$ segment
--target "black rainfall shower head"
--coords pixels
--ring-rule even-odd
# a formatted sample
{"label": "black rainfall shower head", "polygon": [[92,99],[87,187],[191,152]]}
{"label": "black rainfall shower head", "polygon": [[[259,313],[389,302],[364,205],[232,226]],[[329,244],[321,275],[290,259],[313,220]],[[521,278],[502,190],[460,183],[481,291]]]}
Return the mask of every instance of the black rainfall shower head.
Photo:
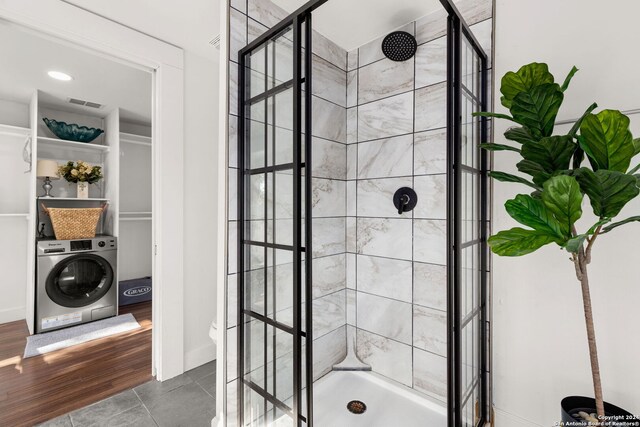
{"label": "black rainfall shower head", "polygon": [[409,33],[402,31],[396,31],[387,35],[382,42],[382,50],[385,56],[390,59],[397,62],[405,61],[413,57],[417,49],[417,43],[415,37]]}

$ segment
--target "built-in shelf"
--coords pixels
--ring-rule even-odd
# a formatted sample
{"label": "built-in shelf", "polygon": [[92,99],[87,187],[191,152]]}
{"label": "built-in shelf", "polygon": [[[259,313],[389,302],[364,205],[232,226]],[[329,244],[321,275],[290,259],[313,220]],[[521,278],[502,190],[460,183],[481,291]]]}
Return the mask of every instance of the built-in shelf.
{"label": "built-in shelf", "polygon": [[4,135],[17,136],[26,137],[31,134],[31,129],[16,126],[0,124],[0,135]]}
{"label": "built-in shelf", "polygon": [[152,212],[120,212],[120,215],[129,216],[140,215],[144,215],[151,216],[152,214]]}
{"label": "built-in shelf", "polygon": [[152,138],[150,137],[142,136],[128,133],[120,132],[120,143],[125,143],[146,146],[152,146]]}
{"label": "built-in shelf", "polygon": [[109,146],[90,143],[85,143],[46,137],[38,137],[39,150],[44,148],[61,149],[70,149],[78,152],[97,153],[105,153],[109,151]]}
{"label": "built-in shelf", "polygon": [[85,198],[63,197],[38,197],[39,202],[40,201],[67,201],[90,202],[109,202],[109,199],[105,198]]}
{"label": "built-in shelf", "polygon": [[3,218],[20,217],[26,218],[30,215],[26,213],[0,213],[0,218]]}
{"label": "built-in shelf", "polygon": [[150,217],[120,217],[119,220],[122,221],[126,222],[135,221],[151,221],[152,219],[152,217],[148,216]]}

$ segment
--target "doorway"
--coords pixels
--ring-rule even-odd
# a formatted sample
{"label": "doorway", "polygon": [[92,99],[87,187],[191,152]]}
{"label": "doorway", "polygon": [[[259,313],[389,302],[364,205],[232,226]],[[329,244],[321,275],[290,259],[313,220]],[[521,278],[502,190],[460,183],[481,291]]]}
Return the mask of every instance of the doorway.
{"label": "doorway", "polygon": [[[103,56],[1,19],[2,53],[7,62],[0,73],[3,81],[10,82],[0,90],[0,137],[2,141],[2,194],[7,203],[3,203],[0,228],[12,244],[0,256],[1,269],[12,272],[2,284],[1,326],[3,393],[10,397],[2,400],[0,414],[1,424],[15,425],[39,422],[90,403],[153,378],[152,363],[152,208],[152,72]],[[101,210],[90,236],[68,231],[53,215],[61,209]],[[82,328],[116,320],[131,322],[124,333],[87,341]],[[73,124],[81,131],[94,132],[95,139],[83,143],[63,133]],[[63,338],[53,338],[61,328],[68,334],[78,331],[73,344]],[[58,398],[66,397],[63,405],[51,401],[52,388]],[[121,382],[113,380],[124,369],[129,376]],[[88,190],[85,198],[80,193],[79,176]],[[93,388],[82,387],[80,382],[89,378]],[[65,225],[77,227],[81,220],[77,219]],[[68,174],[60,170],[70,164]]]}

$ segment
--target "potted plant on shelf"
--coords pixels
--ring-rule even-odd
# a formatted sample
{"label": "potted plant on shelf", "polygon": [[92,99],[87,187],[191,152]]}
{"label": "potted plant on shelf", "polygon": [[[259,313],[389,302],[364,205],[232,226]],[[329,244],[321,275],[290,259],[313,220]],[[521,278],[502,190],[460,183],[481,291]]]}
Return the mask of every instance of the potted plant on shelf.
{"label": "potted plant on shelf", "polygon": [[102,170],[101,166],[95,166],[80,160],[76,162],[68,161],[66,164],[59,167],[59,175],[69,182],[77,184],[77,198],[88,198],[89,194],[89,185],[98,182],[102,177]]}
{"label": "potted plant on shelf", "polygon": [[[507,72],[501,81],[501,104],[509,110],[510,115],[484,112],[475,115],[508,120],[516,124],[503,134],[510,143],[504,144],[490,143],[482,144],[481,148],[492,151],[508,150],[517,153],[521,158],[515,166],[525,177],[494,170],[488,174],[498,181],[522,184],[529,187],[530,194],[520,194],[505,203],[506,213],[528,229],[518,227],[499,232],[488,239],[491,251],[500,256],[521,256],[531,253],[548,244],[555,244],[567,251],[581,287],[595,399],[575,396],[562,400],[562,420],[577,425],[632,425],[615,423],[615,416],[627,417],[623,421],[636,420],[629,413],[604,401],[603,397],[589,284],[588,267],[592,260],[592,251],[598,238],[626,224],[640,220],[640,215],[613,222],[623,207],[640,193],[640,165],[630,168],[632,159],[640,152],[640,139],[634,139],[629,129],[629,118],[617,110],[603,110],[594,115],[597,104],[592,104],[574,124],[567,134],[553,135],[555,121],[571,79],[578,70],[574,66],[562,84],[558,84],[545,63],[531,63],[514,72]],[[579,230],[576,224],[582,215],[585,195],[589,200],[591,208],[597,219],[588,228]]]}

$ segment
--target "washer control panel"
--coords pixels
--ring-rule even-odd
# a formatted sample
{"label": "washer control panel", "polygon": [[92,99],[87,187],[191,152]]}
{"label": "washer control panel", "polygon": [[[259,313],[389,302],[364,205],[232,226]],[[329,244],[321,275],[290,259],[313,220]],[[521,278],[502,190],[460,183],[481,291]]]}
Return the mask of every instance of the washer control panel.
{"label": "washer control panel", "polygon": [[117,241],[116,237],[110,236],[100,236],[88,239],[66,240],[62,240],[44,239],[37,242],[37,252],[38,256],[54,255],[58,254],[67,253],[96,252],[110,250],[115,250],[117,247]]}

